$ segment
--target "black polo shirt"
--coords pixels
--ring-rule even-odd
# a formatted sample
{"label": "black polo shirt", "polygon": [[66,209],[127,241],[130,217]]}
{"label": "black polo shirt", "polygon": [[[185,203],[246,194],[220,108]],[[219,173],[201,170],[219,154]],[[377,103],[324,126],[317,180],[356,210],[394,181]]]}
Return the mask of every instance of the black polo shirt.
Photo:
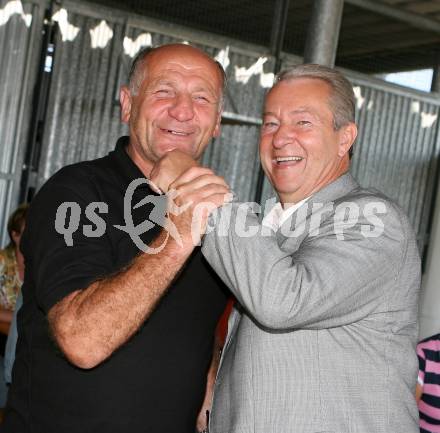
{"label": "black polo shirt", "polygon": [[[64,167],[44,185],[32,203],[22,244],[26,265],[26,273],[23,288],[24,304],[19,314],[17,352],[5,421],[1,428],[3,432],[31,433],[140,433],[194,433],[196,417],[203,399],[207,372],[211,358],[214,329],[227,300],[224,288],[205,262],[198,247],[150,317],[133,337],[107,360],[95,368],[88,370],[79,369],[67,361],[54,342],[48,330],[47,313],[51,307],[71,292],[85,288],[98,279],[118,272],[131,262],[140,251],[126,231],[120,229],[128,224],[124,210],[124,196],[130,183],[143,175],[126,153],[127,137],[118,141],[115,151],[103,158]],[[134,192],[132,206],[148,196],[147,203],[131,211],[134,227],[150,218],[157,222],[157,217],[150,213],[156,200],[161,200],[151,192],[147,184],[141,184]],[[156,225],[140,237],[147,245],[160,232],[160,226]],[[99,209],[89,204],[98,202],[108,205]],[[65,234],[66,228],[73,232],[70,240]],[[70,209],[63,213],[60,205]],[[56,222],[57,209],[60,221]]]}

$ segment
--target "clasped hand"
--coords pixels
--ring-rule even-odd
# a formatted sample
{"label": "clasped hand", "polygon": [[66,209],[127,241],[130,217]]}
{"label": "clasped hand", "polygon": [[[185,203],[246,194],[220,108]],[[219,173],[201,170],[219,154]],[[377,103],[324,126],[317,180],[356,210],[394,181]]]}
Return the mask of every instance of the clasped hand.
{"label": "clasped hand", "polygon": [[228,186],[223,178],[217,175],[210,169],[201,166],[190,156],[178,150],[173,150],[165,154],[154,166],[150,175],[150,180],[158,187],[169,196],[168,205],[183,210],[179,212],[169,212],[169,218],[176,227],[184,243],[198,244],[202,235],[205,233],[209,214],[215,209],[230,201],[231,194]]}

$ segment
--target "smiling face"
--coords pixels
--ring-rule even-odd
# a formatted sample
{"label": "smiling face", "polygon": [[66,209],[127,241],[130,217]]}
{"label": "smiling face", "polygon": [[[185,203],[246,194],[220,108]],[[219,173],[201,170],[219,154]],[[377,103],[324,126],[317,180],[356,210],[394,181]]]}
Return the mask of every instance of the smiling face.
{"label": "smiling face", "polygon": [[129,124],[130,134],[129,155],[148,177],[154,163],[170,150],[178,149],[198,160],[212,137],[218,136],[221,114],[222,79],[220,70],[213,60],[199,50],[186,45],[170,45],[157,49],[151,53],[142,67],[145,68],[144,78],[137,92],[134,96],[126,86],[121,89],[122,120]]}
{"label": "smiling face", "polygon": [[307,78],[296,78],[282,81],[275,85],[266,98],[260,142],[260,157],[263,168],[270,181],[278,193],[281,203],[286,204],[296,203],[309,196],[333,181],[348,170],[349,163],[348,152],[356,136],[356,126],[351,122],[338,130],[334,130],[333,115],[328,102],[332,92],[330,86],[323,80]]}

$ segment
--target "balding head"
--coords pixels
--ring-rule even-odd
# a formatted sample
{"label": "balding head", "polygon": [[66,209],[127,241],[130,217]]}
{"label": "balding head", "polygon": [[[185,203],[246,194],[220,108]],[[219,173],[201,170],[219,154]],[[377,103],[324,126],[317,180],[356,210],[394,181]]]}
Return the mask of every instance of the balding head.
{"label": "balding head", "polygon": [[[137,95],[142,82],[146,76],[148,68],[148,63],[162,54],[173,54],[177,56],[193,56],[212,64],[217,72],[221,85],[222,95],[221,102],[223,102],[225,88],[226,86],[226,74],[221,64],[217,61],[213,59],[203,51],[190,45],[189,44],[174,44],[168,44],[157,47],[148,47],[144,48],[138,52],[133,60],[128,77],[128,82],[130,90],[133,95]],[[221,109],[222,105],[221,103],[219,109]]]}

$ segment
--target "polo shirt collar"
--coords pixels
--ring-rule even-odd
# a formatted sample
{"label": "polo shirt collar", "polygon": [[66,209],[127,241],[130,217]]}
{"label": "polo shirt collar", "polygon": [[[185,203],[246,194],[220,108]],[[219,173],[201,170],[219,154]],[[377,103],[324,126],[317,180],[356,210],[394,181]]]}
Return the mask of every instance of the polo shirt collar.
{"label": "polo shirt collar", "polygon": [[[134,163],[130,157],[127,152],[127,147],[129,143],[129,136],[123,136],[118,139],[115,148],[109,155],[115,163],[118,173],[120,174],[127,186],[133,181],[140,178],[146,178],[138,166]],[[149,188],[149,185],[146,183],[139,186],[138,188]]]}

